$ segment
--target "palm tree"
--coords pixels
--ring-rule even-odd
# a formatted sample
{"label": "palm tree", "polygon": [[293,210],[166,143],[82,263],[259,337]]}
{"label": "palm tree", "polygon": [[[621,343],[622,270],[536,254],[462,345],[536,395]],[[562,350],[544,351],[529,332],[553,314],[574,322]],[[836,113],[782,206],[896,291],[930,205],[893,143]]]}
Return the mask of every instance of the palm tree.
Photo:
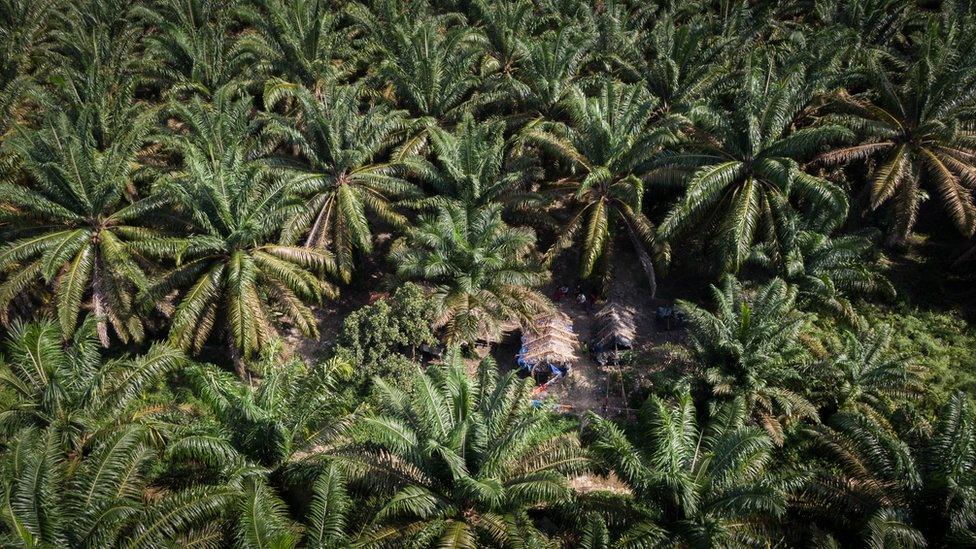
{"label": "palm tree", "polygon": [[539,19],[533,15],[535,7],[530,0],[507,0],[499,2],[490,2],[486,0],[475,0],[469,5],[477,23],[483,27],[486,40],[486,53],[492,57],[499,74],[505,75],[511,73],[517,64],[527,53],[527,45],[532,33],[539,25]]}
{"label": "palm tree", "polygon": [[223,516],[234,501],[237,490],[233,486],[221,485],[170,490],[153,483],[153,468],[161,465],[161,453],[152,446],[149,430],[139,425],[127,425],[94,442],[85,456],[71,456],[60,452],[50,430],[25,429],[10,440],[0,468],[0,503],[7,510],[0,519],[0,530],[6,543],[16,546],[85,547],[151,547],[173,542],[191,545],[218,538]]}
{"label": "palm tree", "polygon": [[892,414],[897,404],[916,398],[922,394],[924,385],[922,371],[911,359],[900,355],[892,347],[893,336],[891,327],[882,325],[857,333],[844,333],[841,352],[829,360],[827,396],[833,403],[833,407],[838,410],[853,410],[868,416],[880,424],[887,424],[886,418]]}
{"label": "palm tree", "polygon": [[[16,325],[6,341],[6,362],[0,363],[0,383],[8,396],[0,413],[0,437],[6,450],[0,462],[0,502],[7,510],[0,519],[0,536],[6,543],[82,547],[126,546],[155,547],[175,540],[194,546],[233,538],[240,547],[295,546],[301,536],[276,492],[265,481],[266,470],[254,467],[252,459],[277,467],[299,459],[293,449],[307,449],[334,428],[333,419],[339,416],[334,385],[335,364],[312,368],[296,360],[279,366],[277,354],[268,358],[268,375],[259,387],[246,386],[208,365],[188,365],[178,350],[159,343],[143,355],[102,361],[94,334],[94,322],[85,321],[68,347],[63,346],[54,322]],[[351,510],[343,473],[329,464],[315,469],[306,541],[340,545],[351,540],[344,529]],[[146,390],[177,370],[201,399],[195,404],[146,400]],[[221,425],[215,428],[201,413],[209,408]]]}
{"label": "palm tree", "polygon": [[146,114],[134,115],[124,133],[115,134],[110,142],[100,146],[92,132],[89,115],[72,122],[65,114],[48,118],[43,128],[23,131],[9,143],[29,177],[29,184],[21,185],[14,182],[0,182],[0,204],[10,211],[11,239],[0,250],[0,267],[4,280],[0,288],[0,308],[6,321],[11,301],[23,292],[39,285],[52,288],[63,337],[69,338],[74,331],[83,301],[98,319],[99,337],[104,347],[109,345],[109,325],[122,341],[142,340],[143,322],[135,310],[135,294],[148,287],[145,264],[133,246],[136,242],[152,247],[159,235],[142,224],[142,220],[162,203],[154,196],[139,198],[132,181],[140,161],[140,151],[147,139],[151,120]]}
{"label": "palm tree", "polygon": [[726,90],[732,82],[731,60],[729,53],[739,40],[716,35],[704,21],[694,20],[678,25],[673,15],[667,15],[656,20],[648,38],[649,48],[653,53],[646,75],[647,86],[651,93],[660,99],[663,110],[682,114],[694,121],[703,120],[710,124],[714,123],[718,115],[709,103],[710,98]]}
{"label": "palm tree", "polygon": [[183,355],[175,349],[164,344],[156,344],[144,355],[103,361],[96,344],[94,318],[87,317],[67,344],[63,344],[56,324],[50,321],[13,325],[5,343],[5,359],[0,362],[0,384],[9,396],[0,415],[0,437],[10,437],[23,428],[46,429],[60,447],[68,451],[79,451],[88,438],[104,429],[110,431],[133,411],[130,404],[135,402],[143,390],[183,364]]}
{"label": "palm tree", "polygon": [[339,18],[330,3],[323,0],[255,0],[255,4],[261,9],[245,11],[241,16],[253,30],[241,36],[236,46],[247,51],[260,66],[257,71],[304,87],[312,91],[318,90],[328,83],[336,82],[347,74],[353,66],[349,62],[354,53],[350,47],[350,31],[339,26]]}
{"label": "palm tree", "polygon": [[818,421],[818,410],[798,389],[803,386],[803,372],[806,361],[806,352],[800,342],[800,337],[809,318],[794,307],[798,292],[778,278],[758,288],[750,299],[739,281],[727,275],[721,288],[711,287],[716,310],[714,314],[688,302],[679,301],[679,305],[688,317],[688,334],[693,354],[704,370],[701,376],[714,396],[725,399],[740,397],[745,399],[748,412],[779,446],[784,443],[784,427],[791,422],[807,418]]}
{"label": "palm tree", "polygon": [[206,365],[195,365],[184,370],[188,386],[221,424],[228,440],[239,453],[254,462],[268,468],[283,468],[294,465],[314,450],[319,441],[330,434],[348,410],[339,390],[340,381],[349,376],[350,366],[337,359],[311,365],[297,358],[282,360],[280,341],[268,347],[261,358],[252,368],[262,376],[259,382],[243,383],[230,374]]}
{"label": "palm tree", "polygon": [[395,134],[405,126],[401,113],[381,106],[370,107],[365,113],[359,111],[359,86],[324,86],[317,95],[300,86],[272,80],[265,89],[265,103],[270,108],[287,101],[293,101],[298,111],[292,116],[269,115],[267,134],[299,153],[305,160],[286,157],[277,159],[275,164],[295,174],[290,183],[292,191],[308,199],[302,209],[288,222],[283,237],[286,242],[294,242],[307,233],[303,246],[330,251],[335,254],[340,275],[346,283],[350,280],[354,265],[354,252],[372,252],[372,232],[366,211],[399,228],[406,224],[406,219],[393,208],[392,201],[417,195],[416,189],[399,175],[403,168],[396,163],[382,160],[382,156],[393,144]]}
{"label": "palm tree", "polygon": [[662,147],[675,141],[681,118],[669,116],[651,123],[657,103],[639,87],[607,82],[594,97],[587,97],[578,91],[568,105],[572,122],[569,126],[548,124],[530,125],[525,131],[525,139],[568,160],[575,175],[561,179],[549,187],[552,192],[568,199],[573,209],[558,238],[548,253],[549,257],[571,245],[582,228],[583,240],[581,247],[581,275],[585,278],[593,274],[598,265],[606,289],[611,277],[614,242],[619,230],[624,229],[640,258],[654,295],[656,284],[653,263],[645,248],[655,246],[652,224],[643,212],[644,181],[641,176],[647,164]]}
{"label": "palm tree", "polygon": [[134,8],[134,16],[143,21],[146,26],[156,30],[146,38],[145,71],[153,83],[168,94],[182,97],[188,94],[200,94],[208,96],[227,86],[244,87],[248,84],[247,58],[230,38],[235,21],[239,17],[237,0],[153,0]]}
{"label": "palm tree", "polygon": [[835,238],[814,231],[801,231],[792,238],[795,249],[785,257],[776,258],[767,244],[759,245],[751,252],[750,261],[771,270],[799,289],[799,299],[806,310],[821,311],[854,327],[860,326],[863,322],[850,299],[857,295],[893,298],[896,292],[880,268],[885,260],[874,244],[875,239],[868,235],[858,234],[843,235]]}
{"label": "palm tree", "polygon": [[934,431],[920,451],[918,460],[922,481],[922,490],[920,497],[912,499],[915,509],[915,516],[920,518],[919,527],[931,545],[963,546],[976,544],[976,495],[976,418],[971,397],[961,392],[955,392],[940,411]]}
{"label": "palm tree", "polygon": [[[151,109],[135,98],[138,30],[126,21],[129,5],[119,0],[84,0],[46,12],[44,2],[25,12],[19,3],[4,4],[4,17],[10,20],[7,46],[15,50],[4,57],[30,71],[30,62],[42,67],[47,86],[33,85],[23,77],[15,78],[0,91],[0,101],[8,101],[11,109],[27,98],[35,108],[10,113],[9,126],[5,119],[0,164],[0,184],[12,191],[0,201],[0,224],[5,224],[4,249],[16,255],[5,255],[0,271],[0,321],[9,321],[11,300],[25,306],[32,287],[54,287],[58,313],[67,336],[90,289],[92,298],[88,306],[101,315],[100,334],[103,344],[109,345],[109,324],[123,341],[142,339],[142,322],[132,311],[133,279],[141,283],[141,267],[123,241],[156,236],[135,226],[155,205],[153,200],[140,200],[132,180],[143,159],[142,151],[151,125]],[[34,128],[24,127],[15,133],[8,133],[31,113],[43,114]],[[91,232],[91,246],[82,245],[79,230]],[[13,241],[28,243],[33,237],[41,240],[15,251]],[[50,35],[37,27],[46,13]],[[119,228],[104,239],[99,238],[107,225]],[[30,47],[18,47],[19,40],[36,39]],[[59,266],[54,255],[66,252]],[[88,192],[98,197],[86,204]],[[117,263],[103,262],[110,257],[119,259]],[[39,256],[51,261],[44,267]],[[63,240],[72,234],[77,240]],[[43,54],[44,60],[32,58]]]}
{"label": "palm tree", "polygon": [[493,204],[477,209],[452,204],[442,204],[436,213],[422,217],[417,227],[411,230],[406,239],[397,243],[390,255],[401,276],[430,282],[435,285],[431,300],[438,326],[443,326],[446,341],[451,344],[472,344],[478,339],[494,340],[506,323],[516,322],[524,324],[549,306],[545,297],[533,289],[547,278],[546,272],[535,258],[535,235],[530,229],[509,227],[501,220],[501,205]]}
{"label": "palm tree", "polygon": [[976,232],[976,205],[972,191],[976,184],[976,130],[972,125],[969,101],[976,81],[976,67],[972,62],[974,49],[954,34],[942,40],[931,29],[917,58],[900,82],[894,81],[882,70],[876,70],[869,75],[870,95],[862,97],[851,96],[842,91],[836,95],[834,103],[839,113],[834,119],[858,132],[859,138],[854,145],[833,150],[818,157],[814,162],[829,165],[871,159],[873,163],[866,191],[869,195],[869,209],[874,210],[890,202],[893,208],[889,244],[903,244],[913,229],[920,204],[924,200],[923,183],[931,185],[956,228],[967,237]]}
{"label": "palm tree", "polygon": [[883,426],[856,412],[840,412],[830,417],[827,424],[812,427],[809,431],[818,448],[826,452],[833,468],[819,468],[798,499],[797,506],[801,511],[836,525],[834,529],[852,537],[852,542],[861,545],[880,547],[920,547],[926,544],[920,532],[911,525],[909,504],[912,491],[920,486],[920,480],[917,465],[908,445]]}
{"label": "palm tree", "polygon": [[673,546],[688,547],[756,547],[771,543],[768,532],[770,522],[785,514],[789,496],[804,477],[793,472],[777,473],[772,467],[773,441],[757,428],[743,424],[736,411],[730,411],[699,428],[693,401],[689,393],[682,393],[673,404],[655,396],[650,397],[642,409],[638,425],[641,434],[630,440],[615,424],[591,414],[585,429],[585,438],[598,463],[607,468],[628,485],[633,495],[633,509],[638,515],[620,529],[615,528],[617,547]]}
{"label": "palm tree", "polygon": [[392,87],[396,104],[402,105],[416,120],[415,124],[418,130],[434,123],[451,123],[459,120],[480,81],[476,70],[476,61],[481,52],[477,45],[476,36],[471,29],[458,25],[445,28],[444,22],[436,18],[417,21],[412,25],[394,25],[387,29],[388,35],[384,40],[390,44],[383,47],[383,56],[378,75]]}
{"label": "palm tree", "polygon": [[337,447],[333,455],[349,468],[352,483],[367,487],[372,493],[388,495],[361,539],[365,544],[434,544],[445,547],[501,547],[539,544],[546,540],[529,515],[530,510],[542,510],[571,496],[567,475],[579,471],[585,463],[576,435],[552,424],[544,413],[532,409],[528,402],[528,384],[510,373],[501,377],[490,358],[481,362],[477,376],[470,378],[456,349],[444,365],[432,366],[424,373],[416,372],[410,393],[377,379],[378,409],[361,417],[349,432],[350,441]]}
{"label": "palm tree", "polygon": [[816,152],[825,143],[847,136],[849,132],[840,126],[825,124],[792,131],[794,120],[806,104],[810,94],[802,73],[794,72],[787,77],[767,83],[768,77],[751,73],[743,79],[742,90],[735,98],[733,111],[702,135],[695,136],[678,152],[667,152],[661,155],[656,181],[683,184],[685,192],[658,227],[658,236],[667,241],[693,232],[712,244],[712,253],[721,272],[736,272],[748,256],[755,242],[769,242],[777,255],[785,255],[792,246],[782,238],[792,233],[794,218],[805,228],[828,231],[844,220],[847,212],[847,200],[844,191],[831,182],[804,172],[797,162],[805,155]]}
{"label": "palm tree", "polygon": [[460,124],[451,133],[439,128],[432,128],[430,136],[433,159],[429,160],[421,156],[414,156],[407,160],[412,173],[416,174],[430,189],[432,196],[425,202],[438,203],[447,200],[453,200],[467,207],[481,207],[493,202],[500,202],[524,216],[531,215],[532,206],[539,206],[533,193],[528,192],[527,183],[532,174],[527,157],[512,154],[504,135],[504,124],[498,121],[479,122],[471,114],[465,114]]}
{"label": "palm tree", "polygon": [[0,35],[0,50],[3,54],[0,58],[0,140],[6,139],[11,131],[22,123],[29,113],[21,108],[24,100],[38,93],[37,78],[44,76],[54,44],[52,39],[53,31],[50,19],[55,1],[37,2],[22,0],[1,0],[0,5],[0,27],[8,30]]}
{"label": "palm tree", "polygon": [[275,326],[288,321],[308,336],[318,333],[309,304],[337,291],[320,277],[320,273],[335,270],[335,261],[331,253],[306,247],[273,243],[285,222],[301,212],[301,203],[290,193],[288,179],[251,158],[260,151],[250,118],[251,98],[233,99],[228,92],[218,93],[211,107],[198,98],[173,107],[174,116],[188,126],[190,132],[173,142],[183,161],[183,167],[159,181],[163,193],[171,199],[190,224],[192,232],[185,240],[155,250],[162,255],[174,256],[177,264],[154,289],[157,296],[164,296],[176,288],[181,290],[170,326],[170,341],[182,349],[200,350],[216,325],[224,331],[236,371],[243,377],[246,373],[245,361],[278,333]]}
{"label": "palm tree", "polygon": [[[304,518],[304,543],[314,547],[332,548],[347,547],[353,540],[351,524],[355,508],[349,494],[347,476],[340,466],[323,457],[323,448],[349,420],[339,384],[350,376],[349,366],[336,358],[321,364],[311,365],[297,358],[282,359],[280,343],[266,351],[256,368],[263,376],[258,384],[242,383],[229,374],[205,365],[194,365],[184,370],[188,385],[221,426],[220,430],[187,436],[174,443],[174,448],[185,449],[190,456],[200,447],[210,453],[206,446],[226,444],[230,454],[263,466],[282,479],[285,488],[304,495],[312,488]],[[290,542],[298,539],[296,530],[286,517],[277,494],[266,485],[255,484],[249,487],[249,497],[240,501],[249,511],[240,513],[241,517],[249,517],[249,521],[239,523],[239,536],[247,539],[251,546],[262,546],[257,540],[277,539]]]}
{"label": "palm tree", "polygon": [[917,13],[912,4],[900,2],[896,0],[853,0],[848,2],[838,2],[824,13],[829,24],[823,34],[830,46],[836,48],[840,45],[840,54],[847,64],[856,70],[872,66],[901,66],[903,62],[897,46],[906,43],[906,27]]}
{"label": "palm tree", "polygon": [[133,3],[126,0],[80,0],[68,3],[54,12],[56,19],[56,47],[52,55],[50,74],[47,79],[49,96],[44,103],[49,113],[63,112],[72,120],[86,119],[92,136],[100,149],[106,148],[116,139],[130,131],[133,119],[146,109],[145,101],[140,101],[136,94],[140,81],[141,43],[144,30],[132,23]]}
{"label": "palm tree", "polygon": [[490,92],[486,100],[505,104],[512,113],[508,118],[510,127],[517,128],[523,124],[559,115],[565,103],[576,91],[576,85],[580,77],[592,40],[573,28],[567,27],[545,32],[539,37],[524,39],[524,54],[511,61],[508,69],[491,76],[485,83]]}
{"label": "palm tree", "polygon": [[650,25],[652,9],[633,9],[626,1],[616,0],[608,0],[599,5],[593,5],[589,13],[585,13],[585,33],[595,37],[587,63],[587,72],[598,74],[612,74],[626,82],[638,82],[645,77],[647,66],[646,55],[644,45],[647,38],[646,30]]}
{"label": "palm tree", "polygon": [[0,504],[5,510],[0,519],[0,539],[10,546],[90,547],[117,546],[144,536],[145,547],[186,534],[190,540],[201,528],[209,528],[236,491],[216,483],[204,489],[168,487],[158,480],[166,477],[163,455],[168,453],[155,444],[161,436],[168,440],[171,429],[152,420],[160,408],[177,409],[144,401],[145,391],[182,366],[186,360],[176,349],[157,343],[143,355],[103,359],[97,342],[95,322],[88,316],[67,344],[63,343],[57,325],[50,321],[14,325],[5,342],[5,358],[0,364],[0,384],[5,395],[0,414],[0,436],[5,450],[0,458]]}
{"label": "palm tree", "polygon": [[237,501],[233,513],[240,518],[236,521],[235,538],[238,547],[275,547],[294,548],[298,546],[300,538],[300,527],[288,518],[286,503],[260,477],[245,480],[242,497]]}
{"label": "palm tree", "polygon": [[306,542],[310,546],[325,549],[338,549],[349,546],[355,539],[349,532],[348,524],[357,510],[348,492],[346,475],[338,465],[330,464],[316,479],[313,485],[309,514],[305,521]]}

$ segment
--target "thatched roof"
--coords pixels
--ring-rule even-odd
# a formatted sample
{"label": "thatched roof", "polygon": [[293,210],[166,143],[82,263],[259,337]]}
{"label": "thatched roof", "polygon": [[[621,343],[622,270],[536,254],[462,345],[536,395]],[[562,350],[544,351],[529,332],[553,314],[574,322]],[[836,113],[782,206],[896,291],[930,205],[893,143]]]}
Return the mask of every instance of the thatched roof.
{"label": "thatched roof", "polygon": [[615,343],[620,346],[628,346],[632,344],[636,334],[635,313],[632,308],[611,300],[595,314],[594,334],[592,344],[594,348],[601,347],[608,350],[613,347]]}
{"label": "thatched roof", "polygon": [[519,355],[523,362],[530,365],[543,363],[558,364],[566,364],[575,360],[578,343],[576,335],[572,330],[572,323],[568,316],[558,312],[537,316],[529,326],[523,328],[522,349]]}

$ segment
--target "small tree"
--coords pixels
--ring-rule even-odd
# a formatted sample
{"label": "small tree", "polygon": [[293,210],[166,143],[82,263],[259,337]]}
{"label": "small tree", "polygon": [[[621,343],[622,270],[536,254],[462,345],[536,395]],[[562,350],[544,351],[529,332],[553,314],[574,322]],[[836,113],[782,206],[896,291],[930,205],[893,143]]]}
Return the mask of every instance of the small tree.
{"label": "small tree", "polygon": [[[409,366],[416,353],[417,347],[423,344],[433,345],[436,341],[432,329],[433,316],[421,288],[414,283],[407,283],[396,290],[391,298],[363,307],[352,313],[344,320],[339,336],[336,353],[361,368],[363,379],[382,373],[386,378],[392,375],[398,379],[407,379],[412,371],[410,367],[397,368],[397,366]],[[401,371],[402,376],[396,374]]]}

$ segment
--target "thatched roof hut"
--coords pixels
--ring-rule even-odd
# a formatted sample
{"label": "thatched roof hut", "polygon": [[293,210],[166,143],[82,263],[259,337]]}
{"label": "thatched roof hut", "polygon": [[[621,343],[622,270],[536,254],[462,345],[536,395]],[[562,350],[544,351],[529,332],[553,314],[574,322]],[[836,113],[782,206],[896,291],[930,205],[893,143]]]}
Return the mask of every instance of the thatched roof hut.
{"label": "thatched roof hut", "polygon": [[594,352],[608,352],[631,348],[636,334],[635,315],[634,309],[614,301],[610,301],[596,313],[594,320],[594,335],[591,345]]}
{"label": "thatched roof hut", "polygon": [[518,362],[523,368],[533,369],[537,366],[551,365],[556,366],[567,366],[576,359],[576,349],[578,345],[578,340],[572,328],[572,323],[568,316],[559,312],[553,312],[534,318],[530,326],[523,327],[522,346],[518,355]]}

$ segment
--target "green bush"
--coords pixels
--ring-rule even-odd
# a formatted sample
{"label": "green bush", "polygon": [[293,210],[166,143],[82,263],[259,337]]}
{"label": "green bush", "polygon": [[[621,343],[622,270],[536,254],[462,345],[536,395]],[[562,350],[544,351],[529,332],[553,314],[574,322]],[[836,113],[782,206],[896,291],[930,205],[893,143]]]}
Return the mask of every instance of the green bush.
{"label": "green bush", "polygon": [[887,311],[876,308],[865,307],[863,311],[866,318],[873,324],[878,322],[890,324],[893,330],[893,347],[897,352],[914,357],[916,363],[927,371],[927,385],[930,390],[928,407],[938,406],[954,392],[960,390],[973,394],[976,389],[976,330],[956,312],[946,311],[939,312],[905,308],[895,311]]}
{"label": "green bush", "polygon": [[351,313],[344,321],[337,342],[336,354],[358,367],[357,377],[362,383],[377,375],[397,381],[407,381],[414,371],[415,361],[419,360],[419,346],[423,344],[433,345],[437,342],[431,329],[432,316],[426,304],[423,288],[408,282],[396,290],[390,298],[365,306]]}

